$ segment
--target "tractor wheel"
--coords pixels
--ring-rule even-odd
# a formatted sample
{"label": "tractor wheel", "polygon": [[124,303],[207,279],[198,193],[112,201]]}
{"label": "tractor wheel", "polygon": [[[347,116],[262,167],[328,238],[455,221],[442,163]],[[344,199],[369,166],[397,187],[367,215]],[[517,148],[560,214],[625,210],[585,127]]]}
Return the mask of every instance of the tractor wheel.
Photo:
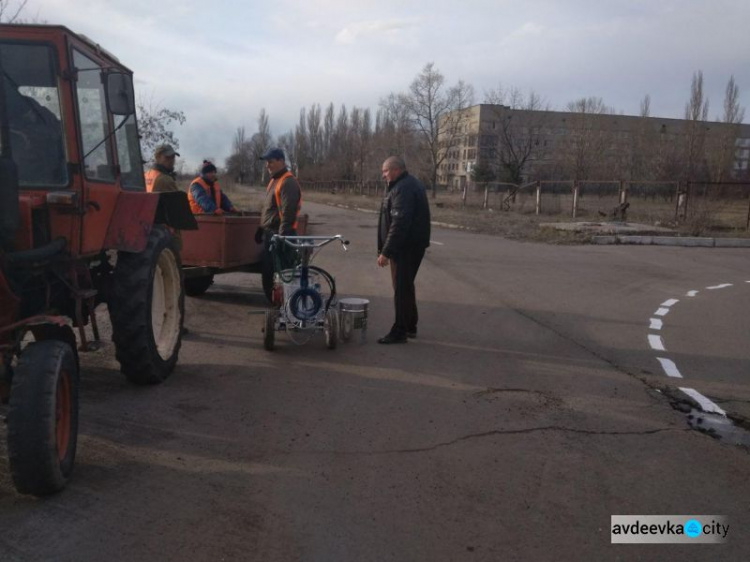
{"label": "tractor wheel", "polygon": [[184,298],[182,274],[177,243],[172,234],[163,226],[153,226],[147,246],[142,253],[119,252],[114,275],[112,300],[109,304],[117,360],[121,363],[121,370],[131,382],[141,385],[161,383],[171,374],[177,362],[180,348],[184,315]]}
{"label": "tractor wheel", "polygon": [[334,309],[329,309],[326,313],[324,323],[324,331],[326,347],[329,349],[334,349],[337,347],[339,330],[339,318]]}
{"label": "tractor wheel", "polygon": [[74,350],[66,343],[58,340],[46,340],[29,344],[21,354],[13,378],[7,419],[8,431],[8,456],[13,482],[20,493],[42,496],[57,492],[65,486],[73,469],[77,442],[78,418],[78,393],[79,379],[78,366]]}
{"label": "tractor wheel", "polygon": [[194,297],[203,295],[213,283],[214,274],[190,278],[185,278],[184,282],[186,295]]}
{"label": "tractor wheel", "polygon": [[275,310],[267,310],[265,314],[263,331],[264,335],[263,341],[264,347],[267,351],[273,351],[275,348],[275,337],[276,321],[279,313]]}

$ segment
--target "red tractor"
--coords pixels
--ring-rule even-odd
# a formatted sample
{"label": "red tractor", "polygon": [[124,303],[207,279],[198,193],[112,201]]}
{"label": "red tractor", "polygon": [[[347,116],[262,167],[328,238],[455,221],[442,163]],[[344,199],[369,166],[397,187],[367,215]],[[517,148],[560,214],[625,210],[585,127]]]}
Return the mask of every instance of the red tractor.
{"label": "red tractor", "polygon": [[[79,379],[79,352],[94,349],[100,339],[94,309],[105,302],[109,312],[116,357],[126,378],[138,385],[161,383],[174,370],[180,349],[184,310],[184,294],[179,242],[173,229],[197,229],[184,193],[146,193],[135,110],[132,72],[95,43],[60,26],[0,25],[0,398],[6,406],[7,446],[12,479],[19,492],[45,496],[64,487],[73,469],[77,439]],[[86,336],[89,324],[93,338]]]}

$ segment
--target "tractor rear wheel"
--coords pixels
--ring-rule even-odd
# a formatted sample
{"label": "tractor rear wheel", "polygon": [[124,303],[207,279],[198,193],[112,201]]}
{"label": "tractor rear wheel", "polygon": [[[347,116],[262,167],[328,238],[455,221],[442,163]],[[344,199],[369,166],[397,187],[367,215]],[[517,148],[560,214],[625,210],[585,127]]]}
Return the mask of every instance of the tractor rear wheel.
{"label": "tractor rear wheel", "polygon": [[173,235],[163,226],[157,225],[152,228],[146,248],[140,253],[119,252],[114,275],[112,300],[109,304],[117,359],[120,363],[122,371],[131,382],[141,385],[161,383],[173,372],[179,355],[184,317],[184,297],[182,273],[178,245]]}
{"label": "tractor rear wheel", "polygon": [[189,296],[201,296],[206,292],[213,283],[214,275],[210,273],[210,275],[201,276],[199,277],[185,278],[184,282],[185,288],[185,293]]}
{"label": "tractor rear wheel", "polygon": [[74,350],[67,343],[56,340],[45,340],[29,344],[21,354],[13,377],[7,421],[8,429],[8,456],[13,482],[20,493],[42,496],[51,494],[60,490],[65,486],[73,469],[77,443],[78,419],[78,396],[79,378],[78,365]]}

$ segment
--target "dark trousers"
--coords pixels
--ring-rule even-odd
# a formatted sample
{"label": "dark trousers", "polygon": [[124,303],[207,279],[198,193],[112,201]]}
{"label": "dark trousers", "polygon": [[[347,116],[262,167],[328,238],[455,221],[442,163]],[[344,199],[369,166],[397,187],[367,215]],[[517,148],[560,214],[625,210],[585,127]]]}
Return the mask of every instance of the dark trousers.
{"label": "dark trousers", "polygon": [[408,332],[417,332],[418,312],[416,301],[415,280],[426,250],[422,248],[402,251],[397,258],[390,260],[391,272],[394,291],[395,321],[390,332],[394,337],[405,337]]}

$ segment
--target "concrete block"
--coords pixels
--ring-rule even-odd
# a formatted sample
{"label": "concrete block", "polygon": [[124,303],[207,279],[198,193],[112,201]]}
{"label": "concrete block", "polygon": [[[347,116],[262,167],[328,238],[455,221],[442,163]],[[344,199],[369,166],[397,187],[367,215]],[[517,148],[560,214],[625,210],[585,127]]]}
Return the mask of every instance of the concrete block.
{"label": "concrete block", "polygon": [[604,245],[609,244],[617,244],[618,242],[617,236],[593,236],[592,240],[594,244],[600,244]]}
{"label": "concrete block", "polygon": [[715,238],[715,247],[736,248],[750,248],[750,238]]}

